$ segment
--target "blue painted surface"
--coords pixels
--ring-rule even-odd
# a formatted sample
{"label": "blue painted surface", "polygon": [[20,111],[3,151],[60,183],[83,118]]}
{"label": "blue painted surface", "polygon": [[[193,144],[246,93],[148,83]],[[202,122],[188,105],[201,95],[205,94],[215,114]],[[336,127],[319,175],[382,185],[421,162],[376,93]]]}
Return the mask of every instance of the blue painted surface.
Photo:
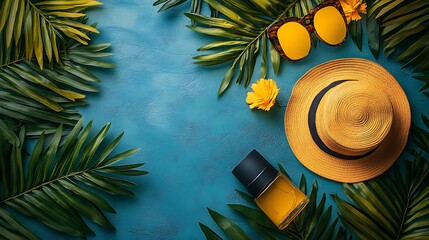
{"label": "blue painted surface", "polygon": [[[207,68],[192,64],[192,57],[197,54],[196,48],[213,40],[184,27],[190,22],[183,14],[189,5],[181,6],[165,13],[157,13],[157,8],[151,6],[154,1],[128,0],[103,0],[104,5],[90,12],[90,22],[98,21],[101,34],[95,38],[95,42],[111,42],[114,55],[111,59],[118,67],[112,70],[95,71],[101,80],[100,93],[88,96],[89,105],[80,110],[86,122],[92,119],[95,127],[100,128],[108,122],[112,122],[110,137],[126,132],[117,150],[141,147],[141,151],[127,160],[127,162],[145,162],[149,175],[132,179],[138,183],[135,197],[107,197],[119,214],[107,216],[117,228],[114,232],[94,226],[97,239],[202,239],[203,235],[198,226],[198,221],[217,229],[207,212],[207,206],[238,222],[244,221],[227,207],[226,203],[236,203],[241,201],[234,189],[243,189],[231,173],[232,168],[252,149],[256,149],[273,164],[282,163],[296,184],[304,173],[309,183],[318,180],[320,193],[337,193],[343,196],[340,184],[322,178],[312,173],[300,164],[290,150],[284,132],[283,117],[285,108],[274,108],[271,112],[251,111],[244,100],[249,89],[233,84],[221,99],[216,96],[219,84],[229,66]],[[334,48],[321,44],[305,59],[297,63],[284,62],[279,75],[273,77],[280,88],[279,101],[285,106],[294,84],[310,68],[329,60],[345,57],[358,57],[374,60],[365,42],[361,53],[349,38],[344,45]],[[420,82],[412,79],[410,70],[401,70],[401,65],[382,56],[377,62],[393,74],[403,87],[408,96],[412,109],[413,118],[418,124],[427,98],[417,90],[421,87]],[[64,237],[34,222],[30,227],[46,239],[58,239]],[[257,64],[254,82],[259,74],[259,69]],[[328,205],[334,204],[329,198]]]}

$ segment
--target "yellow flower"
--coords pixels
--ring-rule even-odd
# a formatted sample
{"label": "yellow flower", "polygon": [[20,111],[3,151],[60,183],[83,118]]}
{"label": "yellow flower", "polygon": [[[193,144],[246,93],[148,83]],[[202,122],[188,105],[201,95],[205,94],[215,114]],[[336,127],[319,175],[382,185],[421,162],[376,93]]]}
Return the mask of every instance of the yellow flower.
{"label": "yellow flower", "polygon": [[276,84],[274,80],[261,78],[256,83],[252,84],[251,89],[252,87],[253,92],[248,92],[247,95],[246,101],[249,105],[250,110],[257,107],[266,111],[269,111],[271,107],[275,104],[276,98],[279,92],[279,89]]}
{"label": "yellow flower", "polygon": [[341,4],[344,11],[347,19],[347,23],[349,23],[352,21],[350,20],[357,21],[361,19],[361,16],[358,14],[361,13],[366,14],[366,7],[367,7],[366,3],[362,3],[362,0],[340,0]]}

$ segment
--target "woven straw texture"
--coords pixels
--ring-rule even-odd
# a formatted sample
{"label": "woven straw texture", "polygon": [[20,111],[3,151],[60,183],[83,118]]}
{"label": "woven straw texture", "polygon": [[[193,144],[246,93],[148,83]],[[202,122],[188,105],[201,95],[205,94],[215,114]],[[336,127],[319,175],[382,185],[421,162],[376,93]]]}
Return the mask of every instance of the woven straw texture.
{"label": "woven straw texture", "polygon": [[[292,92],[285,114],[285,125],[286,135],[291,149],[301,163],[310,170],[326,178],[337,181],[350,183],[368,180],[381,174],[392,166],[403,150],[407,142],[411,119],[410,107],[406,95],[394,77],[381,66],[369,60],[352,58],[329,61],[313,68],[297,81]],[[310,121],[314,121],[317,135],[326,147],[340,155],[330,154],[325,151],[315,142],[310,130]],[[316,107],[314,120],[309,120],[309,112],[314,100],[324,89],[327,90]],[[341,155],[352,156],[353,160],[342,158]],[[343,81],[328,89],[326,88],[337,81]]]}

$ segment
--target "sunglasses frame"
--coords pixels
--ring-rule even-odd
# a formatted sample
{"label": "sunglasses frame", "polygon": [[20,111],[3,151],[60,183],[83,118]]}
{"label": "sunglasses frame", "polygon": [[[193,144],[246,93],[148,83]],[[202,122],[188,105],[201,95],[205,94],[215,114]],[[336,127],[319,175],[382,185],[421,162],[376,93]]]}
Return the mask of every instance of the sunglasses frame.
{"label": "sunglasses frame", "polygon": [[[295,62],[300,60],[304,58],[296,59],[290,59],[284,52],[281,46],[278,38],[277,33],[280,27],[286,23],[290,22],[294,22],[298,23],[304,27],[308,31],[310,38],[310,47],[312,44],[312,40],[311,33],[314,33],[320,40],[328,45],[333,46],[338,46],[344,43],[347,37],[348,31],[348,26],[346,16],[342,8],[341,4],[339,0],[325,0],[310,11],[308,14],[301,18],[295,17],[290,17],[282,18],[276,21],[270,25],[267,29],[267,33],[268,37],[276,50],[284,59]],[[346,28],[346,32],[344,38],[340,43],[336,44],[330,44],[326,42],[320,37],[315,29],[314,24],[314,16],[319,10],[328,6],[332,6],[336,8],[340,13],[344,21]],[[311,47],[310,49],[307,55],[311,52]]]}

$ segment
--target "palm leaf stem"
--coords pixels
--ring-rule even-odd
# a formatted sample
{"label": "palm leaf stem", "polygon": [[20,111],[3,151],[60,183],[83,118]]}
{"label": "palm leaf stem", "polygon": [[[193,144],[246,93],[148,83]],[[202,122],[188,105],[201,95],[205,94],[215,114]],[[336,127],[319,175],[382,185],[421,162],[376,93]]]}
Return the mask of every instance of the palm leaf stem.
{"label": "palm leaf stem", "polygon": [[59,177],[43,183],[39,185],[25,191],[17,195],[13,196],[12,196],[1,201],[0,200],[0,205],[5,204],[10,201],[14,200],[26,194],[34,191],[39,188],[41,188],[52,183],[57,182],[63,179],[67,179],[70,177],[72,177],[83,174],[87,172],[91,172],[98,169],[99,168],[89,168],[91,169],[87,169],[80,171],[74,172],[64,176]]}
{"label": "palm leaf stem", "polygon": [[[135,176],[147,174],[147,171],[137,170],[143,163],[123,165],[112,165],[140,150],[132,149],[110,156],[124,134],[121,134],[101,149],[101,144],[105,138],[110,127],[110,123],[104,126],[92,140],[87,139],[92,125],[92,121],[83,129],[81,118],[68,135],[64,137],[62,126],[58,127],[52,139],[45,139],[44,131],[37,141],[28,160],[23,158],[24,152],[25,126],[19,130],[19,140],[6,136],[0,132],[0,168],[1,172],[0,215],[0,228],[12,229],[14,232],[6,233],[0,230],[0,239],[20,239],[29,235],[22,232],[22,228],[17,221],[8,221],[14,214],[3,207],[8,206],[20,213],[34,218],[54,229],[72,236],[83,237],[94,234],[82,217],[86,217],[93,222],[103,227],[114,228],[103,212],[117,213],[107,201],[91,191],[97,190],[113,195],[134,195],[134,193],[126,188],[136,186],[135,183],[112,176],[123,175]],[[23,173],[26,168],[27,174]]]}
{"label": "palm leaf stem", "polygon": [[15,46],[19,44],[25,44],[24,50],[25,56],[28,60],[32,58],[33,54],[35,55],[40,68],[43,69],[44,60],[48,60],[50,64],[54,58],[57,63],[61,63],[58,54],[63,46],[56,43],[59,38],[63,44],[67,42],[65,36],[71,38],[84,45],[88,45],[87,40],[90,40],[87,32],[100,33],[95,27],[88,25],[82,20],[85,15],[81,11],[89,7],[102,4],[94,0],[68,1],[45,1],[23,0],[7,0],[2,2],[1,8],[0,33],[5,29],[5,46],[9,48],[14,38]]}
{"label": "palm leaf stem", "polygon": [[[296,221],[292,221],[290,224],[292,228],[293,225],[293,228],[298,229],[299,229],[299,227]],[[304,236],[302,231],[298,231],[298,232],[300,239],[306,239],[306,237]]]}
{"label": "palm leaf stem", "polygon": [[[43,130],[49,134],[61,124],[65,126],[73,126],[80,117],[74,107],[86,104],[85,97],[87,92],[99,92],[96,84],[101,81],[86,67],[112,68],[114,64],[99,59],[111,55],[110,51],[105,51],[111,44],[94,44],[83,46],[74,39],[70,38],[58,52],[59,62],[49,62],[49,67],[42,69],[38,66],[37,56],[33,55],[28,59],[23,52],[17,51],[18,47],[13,45],[5,53],[4,57],[0,56],[0,115],[7,125],[14,129],[19,129],[20,123],[24,122],[28,130],[26,134],[38,136]],[[79,19],[82,24],[86,23],[87,19]],[[0,32],[0,38],[5,37]],[[49,59],[44,59],[45,65]]]}
{"label": "palm leaf stem", "polygon": [[[41,10],[34,5],[30,0],[25,0],[34,10],[39,16],[43,17],[44,21],[48,23],[49,27],[53,29],[54,27],[50,21],[46,17]],[[40,67],[41,68],[43,68],[43,57],[42,59],[38,59]],[[33,56],[31,53],[31,58],[27,60],[30,60]],[[3,68],[3,65],[2,66]]]}
{"label": "palm leaf stem", "polygon": [[[218,95],[221,95],[228,87],[236,66],[236,65],[240,60],[240,72],[241,72],[239,77],[237,80],[238,83],[240,83],[240,79],[243,73],[241,67],[242,69],[243,56],[245,53],[246,55],[249,50],[251,50],[256,47],[255,46],[254,44],[261,40],[261,39],[266,33],[268,29],[269,25],[269,23],[265,28],[261,29],[261,30],[258,35],[251,40],[238,55],[233,62],[231,66],[227,72],[224,78],[218,91]],[[292,11],[293,7],[299,2],[299,0],[295,0],[289,4],[282,13],[278,15],[272,22],[274,22],[284,17],[288,12]],[[250,82],[249,81],[253,71],[254,66],[250,66],[251,70],[249,75],[245,84],[246,88]],[[257,57],[257,56],[252,60],[255,61]],[[215,7],[210,5],[210,6],[214,8]],[[254,65],[254,63],[252,64],[250,65]]]}
{"label": "palm leaf stem", "polygon": [[24,57],[17,59],[7,63],[5,63],[1,65],[0,64],[0,68],[8,67],[9,66],[15,64],[24,60],[26,60],[26,58]]}
{"label": "palm leaf stem", "polygon": [[410,194],[411,188],[409,188],[407,192],[407,198],[406,196],[407,201],[404,207],[405,210],[406,208],[406,211],[403,211],[402,217],[401,220],[398,231],[397,232],[396,236],[396,240],[398,240],[400,239],[402,230],[405,225],[405,221],[408,214],[408,210],[410,206],[410,201],[411,197]]}
{"label": "palm leaf stem", "polygon": [[[11,66],[20,62],[23,61],[30,63],[35,57],[36,56],[33,56],[29,59],[25,58],[27,57],[22,57],[6,63],[2,63],[4,64],[0,65],[0,69],[3,68],[5,68]],[[61,51],[60,50],[59,55],[66,53],[66,49],[65,49]]]}
{"label": "palm leaf stem", "polygon": [[[233,65],[235,65],[242,56],[251,46],[265,34],[266,34],[267,31],[269,26],[267,26],[248,44],[238,56],[234,62]],[[284,17],[287,12],[291,10],[294,5],[299,1],[297,0],[295,0],[276,18],[273,22],[278,20]]]}
{"label": "palm leaf stem", "polygon": [[50,26],[50,27],[54,27],[49,20],[49,19],[46,18],[46,17],[41,10],[34,5],[30,0],[26,0],[27,3],[37,12],[39,16],[42,16],[45,20]]}
{"label": "palm leaf stem", "polygon": [[[288,5],[290,6],[286,8],[284,12],[283,10],[283,13],[278,16],[275,20],[276,21],[284,17],[286,13],[290,11],[292,8],[293,7],[297,4],[299,0],[296,0],[292,2]],[[264,30],[266,31],[268,27]]]}

